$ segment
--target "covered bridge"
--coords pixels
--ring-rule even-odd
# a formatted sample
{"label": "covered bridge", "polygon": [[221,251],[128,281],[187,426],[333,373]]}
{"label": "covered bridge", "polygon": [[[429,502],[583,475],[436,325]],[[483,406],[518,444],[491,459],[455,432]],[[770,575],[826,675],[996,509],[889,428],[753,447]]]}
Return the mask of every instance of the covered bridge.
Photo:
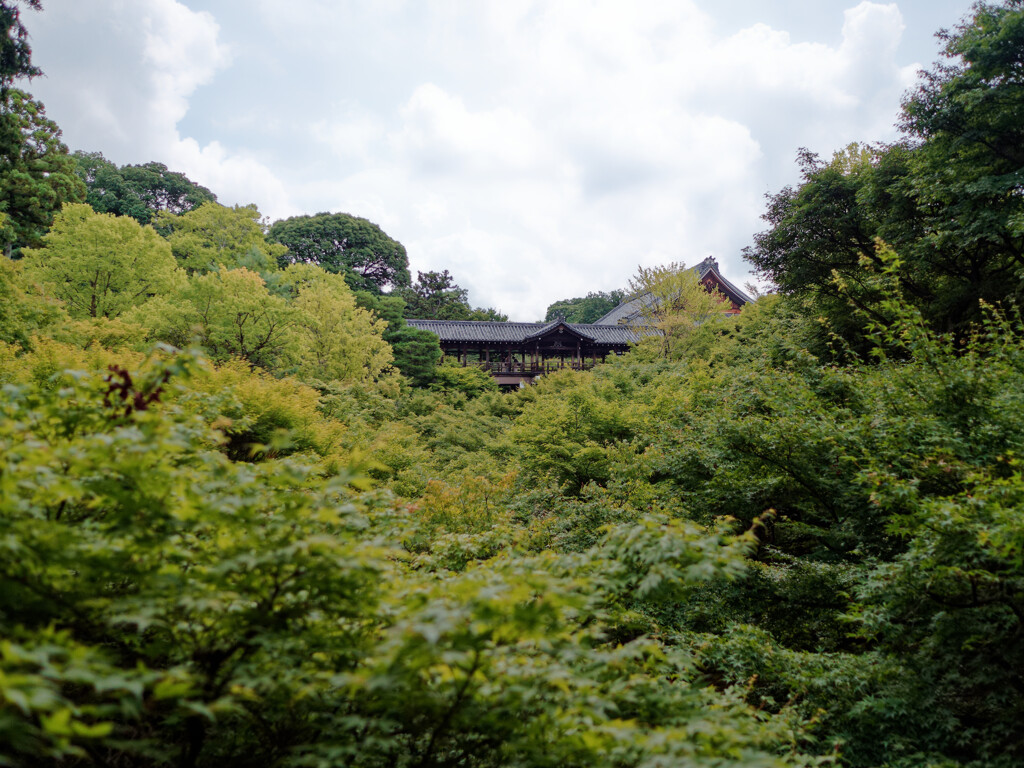
{"label": "covered bridge", "polygon": [[560,318],[547,323],[460,321],[408,319],[409,326],[437,334],[444,355],[457,357],[464,365],[471,361],[492,372],[499,384],[511,385],[530,380],[538,375],[562,368],[583,369],[591,367],[611,354],[621,354],[647,333],[646,329],[625,325],[581,324],[569,323]]}
{"label": "covered bridge", "polygon": [[[587,369],[606,359],[608,355],[624,353],[644,336],[658,332],[643,325],[644,310],[657,300],[650,294],[645,294],[623,303],[592,324],[567,323],[562,317],[547,323],[464,321],[406,319],[409,326],[437,334],[444,355],[457,358],[463,365],[474,364],[490,371],[500,385],[513,385],[531,381],[534,377],[560,368]],[[721,275],[717,261],[711,256],[692,268],[706,289],[720,293],[725,300],[724,314],[735,314],[752,299]]]}

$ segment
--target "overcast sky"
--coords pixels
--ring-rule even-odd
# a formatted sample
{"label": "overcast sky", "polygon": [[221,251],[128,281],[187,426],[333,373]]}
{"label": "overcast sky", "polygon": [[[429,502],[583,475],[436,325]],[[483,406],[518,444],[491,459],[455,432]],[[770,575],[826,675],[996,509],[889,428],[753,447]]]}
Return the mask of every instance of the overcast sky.
{"label": "overcast sky", "polygon": [[498,307],[513,319],[536,320],[554,300],[623,287],[638,266],[716,257],[727,277],[741,284],[750,277],[740,252],[763,227],[764,195],[796,180],[795,152],[803,145],[826,156],[849,143],[893,140],[901,95],[939,55],[934,31],[955,25],[969,10],[970,0],[900,0],[890,3],[832,0],[257,0],[43,0],[43,13],[26,12],[36,63],[46,74],[27,86],[46,106],[71,148],[100,152],[118,164],[160,161],[213,190],[223,204],[254,203],[272,220],[301,213],[345,212],[371,219],[408,248],[411,270],[449,269],[475,305]]}

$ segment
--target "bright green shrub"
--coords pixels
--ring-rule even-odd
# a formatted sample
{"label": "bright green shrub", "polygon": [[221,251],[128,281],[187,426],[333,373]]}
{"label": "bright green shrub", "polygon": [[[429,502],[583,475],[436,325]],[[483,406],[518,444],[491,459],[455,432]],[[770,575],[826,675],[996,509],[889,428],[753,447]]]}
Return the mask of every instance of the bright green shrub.
{"label": "bright green shrub", "polygon": [[431,389],[454,396],[454,402],[460,402],[459,397],[470,399],[484,393],[497,391],[498,387],[493,377],[487,372],[475,366],[462,366],[456,361],[449,359],[434,369]]}
{"label": "bright green shrub", "polygon": [[[0,728],[19,735],[1,749],[6,761],[37,764],[43,758],[97,754],[105,761],[173,760],[185,765],[234,750],[223,734],[252,729],[309,675],[313,658],[341,637],[350,650],[358,646],[358,629],[338,625],[336,618],[356,617],[373,608],[380,563],[370,549],[351,538],[360,518],[339,486],[316,482],[301,464],[236,465],[205,447],[216,441],[202,422],[161,404],[187,357],[142,374],[118,368],[104,377],[80,374],[66,379],[60,388],[8,387],[3,394],[0,428],[0,538],[5,554],[0,560],[0,632],[7,640],[0,654]],[[350,653],[333,656],[340,667],[353,662]]]}
{"label": "bright green shrub", "polygon": [[809,765],[796,748],[789,713],[770,718],[747,707],[735,692],[713,692],[692,675],[688,654],[647,636],[619,643],[616,622],[628,603],[678,601],[703,584],[738,576],[752,541],[660,519],[613,530],[584,555],[518,555],[501,527],[462,536],[452,532],[427,542],[431,557],[414,563],[395,546],[423,519],[377,495],[363,503],[352,495],[346,476],[325,480],[315,467],[289,459],[234,463],[217,448],[220,437],[192,407],[178,380],[194,363],[179,355],[135,372],[116,366],[105,375],[77,373],[48,389],[31,383],[5,387],[0,398],[0,636],[0,757],[10,765],[84,763],[197,766],[290,765],[612,766],[651,764],[782,766]]}

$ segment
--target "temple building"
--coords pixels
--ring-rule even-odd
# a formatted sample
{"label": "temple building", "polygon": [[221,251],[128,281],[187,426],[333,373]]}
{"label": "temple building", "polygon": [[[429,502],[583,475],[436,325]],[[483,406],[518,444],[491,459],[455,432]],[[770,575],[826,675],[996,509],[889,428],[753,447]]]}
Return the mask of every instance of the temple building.
{"label": "temple building", "polygon": [[[712,257],[708,257],[703,261],[691,269],[697,273],[699,281],[710,291],[718,291],[731,305],[724,310],[726,315],[738,314],[744,305],[753,301],[750,297],[724,277],[721,273],[717,261]],[[632,325],[641,322],[644,309],[651,304],[654,299],[649,293],[625,302],[624,302],[598,320],[594,324],[623,324]]]}
{"label": "temple building", "polygon": [[[534,377],[562,368],[587,369],[605,360],[610,355],[623,353],[645,336],[658,333],[642,324],[643,310],[654,300],[649,293],[621,304],[603,317],[590,324],[569,323],[561,317],[545,323],[432,320],[407,319],[409,326],[432,332],[439,337],[441,349],[446,357],[455,357],[464,365],[478,365],[492,373],[499,385],[510,386],[531,382]],[[710,257],[693,268],[709,291],[717,290],[730,302],[724,314],[736,314],[751,299],[721,275],[716,261]]]}

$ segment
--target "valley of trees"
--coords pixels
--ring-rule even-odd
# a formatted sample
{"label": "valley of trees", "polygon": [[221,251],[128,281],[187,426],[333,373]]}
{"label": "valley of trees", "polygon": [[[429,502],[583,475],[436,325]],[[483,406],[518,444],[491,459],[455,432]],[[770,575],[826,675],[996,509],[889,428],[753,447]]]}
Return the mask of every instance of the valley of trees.
{"label": "valley of trees", "polygon": [[[664,332],[594,371],[554,373],[519,391],[503,394],[483,371],[441,364],[436,337],[405,325],[404,318],[505,319],[496,309],[475,309],[448,271],[410,274],[404,247],[366,219],[326,212],[269,224],[254,206],[221,206],[212,192],[158,163],[119,167],[96,153],[72,152],[21,83],[35,74],[24,26],[40,3],[0,0],[0,232],[8,258],[0,259],[0,765],[6,766],[633,767],[1009,768],[1024,763],[1024,330],[1019,308],[1024,276],[1024,1],[983,4],[942,39],[944,58],[903,101],[901,142],[847,146],[827,161],[800,151],[801,183],[769,196],[766,223],[745,256],[777,291],[721,320],[679,264],[638,273],[630,290],[661,292],[674,309],[648,319]],[[556,302],[548,314],[588,323],[624,296],[614,292]]]}

